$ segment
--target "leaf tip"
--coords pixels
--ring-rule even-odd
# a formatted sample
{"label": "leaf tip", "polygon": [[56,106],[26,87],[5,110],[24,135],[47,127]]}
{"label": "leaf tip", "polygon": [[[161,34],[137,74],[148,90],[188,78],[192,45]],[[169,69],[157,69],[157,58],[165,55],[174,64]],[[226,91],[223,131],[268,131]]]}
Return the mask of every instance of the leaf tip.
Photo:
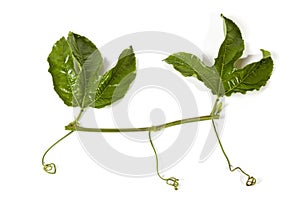
{"label": "leaf tip", "polygon": [[71,31],[68,32],[68,37],[71,37],[75,35],[75,33]]}
{"label": "leaf tip", "polygon": [[80,38],[84,38],[91,42],[90,40],[85,37],[71,31],[68,32],[68,37],[71,38],[79,39]]}
{"label": "leaf tip", "polygon": [[131,50],[129,51],[133,53],[134,51],[134,50],[132,45],[130,45],[128,49]]}
{"label": "leaf tip", "polygon": [[262,49],[259,50],[262,52],[263,58],[266,58],[271,57],[271,53],[269,51]]}
{"label": "leaf tip", "polygon": [[224,14],[222,12],[220,16],[221,16],[221,17],[224,21],[229,20],[226,16],[222,15]]}

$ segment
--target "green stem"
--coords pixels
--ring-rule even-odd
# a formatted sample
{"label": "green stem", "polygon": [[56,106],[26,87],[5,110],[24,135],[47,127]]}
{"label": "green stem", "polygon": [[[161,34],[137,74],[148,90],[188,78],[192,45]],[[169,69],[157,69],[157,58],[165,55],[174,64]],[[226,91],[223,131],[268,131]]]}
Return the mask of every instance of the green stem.
{"label": "green stem", "polygon": [[[256,181],[256,179],[252,176],[251,176],[242,169],[243,168],[237,167],[233,168],[233,167],[230,162],[229,158],[226,153],[221,141],[215,124],[214,119],[212,119],[212,123],[214,131],[218,141],[220,147],[222,152],[225,157],[230,171],[233,172],[237,170],[241,171],[244,175],[248,177],[246,184],[247,186],[251,186],[255,185]],[[218,97],[214,105],[213,109],[214,111],[217,105],[218,100],[219,102],[219,97]]]}
{"label": "green stem", "polygon": [[136,128],[89,128],[81,127],[76,124],[72,123],[66,126],[65,129],[68,130],[76,131],[95,132],[132,132],[151,131],[159,131],[166,128],[178,125],[195,122],[204,121],[208,120],[219,119],[219,116],[217,115],[206,115],[208,116],[203,116],[178,120],[155,126],[146,127]]}
{"label": "green stem", "polygon": [[84,111],[84,107],[83,109],[82,107],[78,115],[72,123],[69,124],[78,125],[79,124],[79,120],[80,120]]}
{"label": "green stem", "polygon": [[168,185],[173,186],[175,190],[178,190],[178,188],[179,182],[178,184],[179,179],[175,178],[176,177],[165,178],[161,176],[159,172],[158,157],[156,150],[151,137],[151,131],[149,131],[148,134],[150,143],[155,155],[156,165],[156,172],[160,179],[161,179],[167,183]]}
{"label": "green stem", "polygon": [[[79,121],[82,116],[83,112],[84,114],[84,109],[81,109],[78,115],[72,123],[65,127],[66,130],[70,130],[71,131],[57,141],[47,149],[42,158],[42,164],[45,171],[50,174],[55,174],[56,172],[56,166],[54,163],[50,163],[46,164],[44,160],[46,155],[53,147],[66,138],[75,131],[99,132],[126,132],[151,131],[157,131],[170,127],[182,124],[195,122],[200,121],[208,120],[217,119],[220,117],[216,115],[212,116],[211,115],[207,116],[203,116],[174,121],[156,126],[137,128],[88,128],[80,127],[79,125]],[[171,178],[166,180],[168,184],[172,183],[172,179]]]}
{"label": "green stem", "polygon": [[211,112],[210,115],[214,115],[218,104],[220,98],[218,96],[215,101]]}

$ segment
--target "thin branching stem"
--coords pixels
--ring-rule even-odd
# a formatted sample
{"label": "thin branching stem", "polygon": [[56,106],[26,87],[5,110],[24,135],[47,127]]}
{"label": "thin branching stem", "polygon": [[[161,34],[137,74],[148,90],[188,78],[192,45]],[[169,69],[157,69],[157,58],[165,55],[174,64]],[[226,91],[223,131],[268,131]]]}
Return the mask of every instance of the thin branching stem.
{"label": "thin branching stem", "polygon": [[[220,118],[219,117],[218,115],[210,115],[197,117],[178,120],[170,122],[156,126],[137,128],[88,128],[80,127],[79,125],[79,121],[82,116],[83,112],[84,114],[84,109],[81,109],[78,115],[73,122],[71,122],[67,127],[66,125],[65,129],[70,131],[68,133],[53,144],[46,150],[42,158],[42,164],[45,171],[50,174],[55,174],[56,172],[56,165],[53,163],[45,163],[45,158],[48,152],[55,146],[75,131],[97,132],[135,132],[148,131],[150,136],[150,131],[157,131],[170,127],[183,124],[201,121],[216,119]],[[168,185],[172,183],[172,180],[171,178],[167,180]],[[152,140],[150,141],[152,145],[153,145]],[[154,145],[153,148],[155,151],[154,147]],[[156,151],[155,154],[156,156]]]}

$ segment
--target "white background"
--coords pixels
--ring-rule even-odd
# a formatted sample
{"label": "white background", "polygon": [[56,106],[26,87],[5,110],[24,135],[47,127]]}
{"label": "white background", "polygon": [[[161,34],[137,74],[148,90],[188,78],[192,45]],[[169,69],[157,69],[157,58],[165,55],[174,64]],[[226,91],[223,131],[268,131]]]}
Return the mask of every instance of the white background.
{"label": "white background", "polygon": [[[300,154],[298,124],[299,107],[297,98],[299,94],[299,57],[300,35],[299,22],[300,16],[297,1],[261,1],[257,0],[245,1],[221,0],[199,1],[159,1],[155,0],[149,1],[89,1],[35,1],[31,0],[23,1],[12,0],[0,2],[0,55],[1,61],[0,86],[1,90],[0,113],[1,126],[0,159],[0,204],[28,203],[33,204],[156,204],[161,203],[184,204],[256,204],[271,203],[299,204],[299,158]],[[40,160],[43,153],[48,146],[65,133],[63,126],[72,120],[72,109],[65,106],[57,96],[53,89],[46,59],[54,42],[70,30],[87,36],[99,47],[107,42],[125,34],[140,31],[152,30],[170,32],[183,37],[197,44],[211,60],[216,57],[219,46],[223,39],[221,13],[234,20],[240,27],[247,47],[244,54],[260,54],[258,49],[263,48],[271,51],[274,57],[275,69],[268,86],[259,93],[258,92],[245,96],[238,95],[227,100],[226,124],[223,134],[223,143],[234,165],[239,165],[260,179],[260,183],[253,187],[246,187],[242,184],[238,173],[229,173],[225,160],[219,149],[204,163],[198,163],[200,151],[195,148],[177,165],[164,174],[178,176],[182,179],[180,190],[176,192],[154,176],[145,178],[129,178],[116,175],[101,168],[92,161],[83,150],[76,136],[69,138],[50,152],[47,160],[54,161],[58,166],[58,174],[48,176],[42,169]],[[204,145],[196,144],[200,148]]]}

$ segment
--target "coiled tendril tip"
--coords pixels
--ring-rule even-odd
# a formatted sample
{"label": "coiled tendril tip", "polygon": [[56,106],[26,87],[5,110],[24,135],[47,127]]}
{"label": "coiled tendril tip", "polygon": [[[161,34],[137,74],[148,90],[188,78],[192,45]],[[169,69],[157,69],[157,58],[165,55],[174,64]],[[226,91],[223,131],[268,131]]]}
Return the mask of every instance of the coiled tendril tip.
{"label": "coiled tendril tip", "polygon": [[43,167],[44,171],[48,173],[49,174],[55,174],[56,172],[56,165],[53,163],[49,163],[51,164],[44,164]]}
{"label": "coiled tendril tip", "polygon": [[178,181],[180,180],[174,177],[169,177],[171,178],[166,179],[166,183],[171,186],[173,186],[175,190],[178,190],[179,182]]}
{"label": "coiled tendril tip", "polygon": [[246,186],[252,186],[256,184],[256,179],[252,176],[248,176],[247,183],[246,181]]}

